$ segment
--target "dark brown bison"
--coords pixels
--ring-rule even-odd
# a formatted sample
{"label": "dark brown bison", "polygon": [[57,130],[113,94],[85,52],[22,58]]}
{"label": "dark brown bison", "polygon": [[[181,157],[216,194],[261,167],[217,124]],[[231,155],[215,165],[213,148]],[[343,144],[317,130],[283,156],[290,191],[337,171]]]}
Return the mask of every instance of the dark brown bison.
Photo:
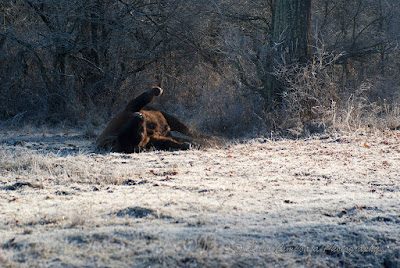
{"label": "dark brown bison", "polygon": [[131,153],[140,151],[144,149],[154,148],[160,150],[186,150],[191,148],[191,144],[185,139],[172,138],[171,131],[180,132],[186,136],[195,138],[200,137],[204,138],[207,137],[190,130],[182,121],[164,112],[152,109],[145,109],[145,106],[153,100],[156,96],[160,96],[163,91],[160,87],[154,86],[151,90],[142,94],[129,102],[125,108],[114,116],[106,128],[101,134],[97,140],[97,148],[103,150],[109,150],[115,152]]}

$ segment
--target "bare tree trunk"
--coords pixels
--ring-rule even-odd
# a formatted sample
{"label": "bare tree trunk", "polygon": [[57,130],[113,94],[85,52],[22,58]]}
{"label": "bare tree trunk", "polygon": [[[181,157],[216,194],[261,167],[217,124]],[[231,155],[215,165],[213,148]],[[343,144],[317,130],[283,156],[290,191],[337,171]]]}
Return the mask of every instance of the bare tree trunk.
{"label": "bare tree trunk", "polygon": [[310,42],[311,38],[311,0],[276,0],[275,2],[273,22],[273,41],[281,43],[280,50],[287,55],[291,62],[299,61],[303,62],[309,60],[311,56]]}
{"label": "bare tree trunk", "polygon": [[[273,21],[272,45],[277,48],[277,54],[275,59],[271,59],[267,68],[271,73],[273,73],[276,62],[282,63],[282,59],[287,64],[298,62],[303,63],[311,59],[311,49],[310,45],[311,35],[311,0],[274,0]],[[281,85],[272,74],[268,74],[266,78],[266,94],[264,94],[267,100],[267,104],[270,106],[273,100],[280,99],[281,89]]]}

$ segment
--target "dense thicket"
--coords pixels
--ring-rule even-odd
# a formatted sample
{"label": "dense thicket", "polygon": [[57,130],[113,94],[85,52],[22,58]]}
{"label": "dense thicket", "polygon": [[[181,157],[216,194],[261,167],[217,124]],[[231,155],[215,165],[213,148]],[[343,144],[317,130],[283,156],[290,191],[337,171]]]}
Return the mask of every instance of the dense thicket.
{"label": "dense thicket", "polygon": [[[8,123],[32,122],[36,123],[83,122],[102,123],[132,97],[156,83],[165,89],[165,95],[155,104],[204,130],[234,134],[280,129],[304,130],[306,126],[319,129],[340,124],[350,128],[378,122],[390,127],[397,127],[399,115],[399,71],[400,5],[397,0],[312,0],[312,52],[315,58],[307,64],[286,63],[279,50],[280,42],[271,40],[273,0],[236,1],[226,0],[104,0],[4,0],[0,3],[1,17],[0,42],[0,119]],[[269,75],[275,76],[283,85],[274,103],[266,102],[265,93],[268,89],[264,79]]]}

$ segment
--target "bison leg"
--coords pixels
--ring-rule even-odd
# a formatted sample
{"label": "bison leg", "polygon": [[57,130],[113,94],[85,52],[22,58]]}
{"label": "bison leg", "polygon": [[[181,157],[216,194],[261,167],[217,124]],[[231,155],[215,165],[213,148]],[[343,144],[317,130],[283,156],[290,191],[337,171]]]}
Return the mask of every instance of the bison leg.
{"label": "bison leg", "polygon": [[160,87],[154,87],[149,91],[144,93],[132,100],[128,103],[125,109],[126,112],[138,112],[142,109],[156,97],[161,95],[163,91]]}
{"label": "bison leg", "polygon": [[164,137],[158,136],[160,137],[151,137],[147,145],[148,148],[154,147],[155,149],[160,150],[186,150],[191,149],[191,144],[189,143],[180,143],[169,137]]}
{"label": "bison leg", "polygon": [[182,137],[178,134],[175,133],[171,134],[172,138],[180,142],[189,142],[195,146],[206,147],[214,146],[219,145],[224,145],[224,140],[220,138],[214,136],[210,136],[196,132],[195,130],[191,129],[184,123],[180,120],[169,114],[162,112],[163,115],[167,121],[171,131],[178,132],[188,137]]}
{"label": "bison leg", "polygon": [[190,128],[183,122],[175,117],[164,112],[161,112],[167,121],[167,122],[170,127],[171,131],[175,131],[181,133],[190,137],[194,137],[198,134],[190,130]]}

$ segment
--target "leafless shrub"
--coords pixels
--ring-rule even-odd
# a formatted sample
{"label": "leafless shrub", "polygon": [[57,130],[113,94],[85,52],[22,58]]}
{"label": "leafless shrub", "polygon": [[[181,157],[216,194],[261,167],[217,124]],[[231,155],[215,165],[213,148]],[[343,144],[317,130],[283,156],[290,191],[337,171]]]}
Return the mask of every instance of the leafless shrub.
{"label": "leafless shrub", "polygon": [[398,94],[399,90],[396,85],[387,81],[375,81],[373,82],[364,82],[348,96],[347,101],[345,101],[338,111],[339,119],[337,122],[339,127],[349,130],[358,129],[368,127],[374,129],[378,129],[382,130],[389,129],[398,129],[400,125],[399,112],[399,105],[400,97]]}
{"label": "leafless shrub", "polygon": [[283,60],[275,69],[273,73],[277,80],[281,82],[283,88],[281,96],[281,107],[277,113],[280,117],[279,126],[284,129],[296,128],[301,130],[304,124],[316,124],[323,128],[335,121],[335,110],[340,101],[340,87],[332,74],[335,68],[334,63],[340,56],[329,53],[322,48],[317,48],[312,62],[305,64],[286,64]]}
{"label": "leafless shrub", "polygon": [[320,50],[313,62],[305,65],[296,64],[289,66],[282,64],[275,71],[274,75],[283,82],[284,88],[282,95],[282,109],[276,113],[281,116],[281,121],[277,124],[283,129],[296,130],[298,135],[305,132],[322,131],[328,127],[332,127],[347,130],[359,129],[367,126],[381,129],[390,128],[395,128],[399,127],[398,112],[398,105],[399,97],[394,84],[385,90],[385,85],[389,85],[388,81],[382,82],[376,82],[365,81],[355,88],[342,86],[339,80],[334,80],[337,76],[337,67],[333,63],[342,56],[338,55],[334,56]]}

